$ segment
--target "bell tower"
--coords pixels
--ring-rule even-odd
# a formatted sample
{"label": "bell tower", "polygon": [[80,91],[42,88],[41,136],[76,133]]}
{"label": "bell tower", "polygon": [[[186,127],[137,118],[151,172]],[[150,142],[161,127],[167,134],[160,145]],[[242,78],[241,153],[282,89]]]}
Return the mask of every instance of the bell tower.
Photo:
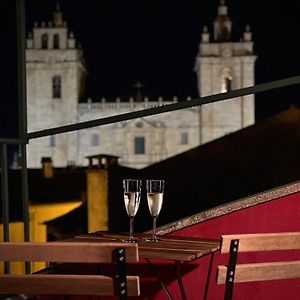
{"label": "bell tower", "polygon": [[[196,58],[195,69],[197,76],[197,83],[199,96],[206,96],[246,87],[254,85],[254,68],[256,57],[253,52],[252,34],[249,25],[246,25],[243,36],[239,42],[232,41],[232,23],[228,13],[228,8],[225,4],[225,0],[221,0],[218,9],[218,14],[213,23],[213,34],[211,38],[208,27],[204,26],[198,53]],[[254,94],[210,104],[203,105],[200,110],[200,144],[205,143],[248,126],[254,124],[255,120],[254,109]]]}
{"label": "bell tower", "polygon": [[[28,131],[30,132],[75,123],[77,120],[77,109],[78,103],[84,92],[85,79],[86,71],[83,64],[83,51],[76,44],[73,33],[68,30],[67,24],[63,19],[63,15],[58,3],[54,12],[52,21],[47,23],[43,22],[39,24],[35,22],[32,32],[28,33],[26,52],[27,90],[27,99]],[[76,161],[76,157],[77,133],[70,133],[31,140],[28,147],[28,167],[33,168],[37,168],[41,167],[41,157],[50,157],[55,167],[65,166],[66,162]]]}

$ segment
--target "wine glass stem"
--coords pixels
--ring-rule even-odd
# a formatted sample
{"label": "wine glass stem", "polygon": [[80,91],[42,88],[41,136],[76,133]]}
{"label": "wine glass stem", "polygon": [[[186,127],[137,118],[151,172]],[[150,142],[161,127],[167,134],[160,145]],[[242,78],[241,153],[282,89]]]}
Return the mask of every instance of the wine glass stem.
{"label": "wine glass stem", "polygon": [[156,239],[157,238],[156,233],[156,221],[157,217],[155,217],[157,216],[153,217],[153,238]]}
{"label": "wine glass stem", "polygon": [[132,241],[133,237],[133,227],[134,223],[133,225],[134,217],[130,217],[130,230],[129,239],[131,239]]}

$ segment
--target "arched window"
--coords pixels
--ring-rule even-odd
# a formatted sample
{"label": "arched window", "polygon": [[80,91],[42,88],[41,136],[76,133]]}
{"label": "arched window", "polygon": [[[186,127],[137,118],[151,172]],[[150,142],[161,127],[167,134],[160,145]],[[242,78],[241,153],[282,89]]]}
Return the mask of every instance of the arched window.
{"label": "arched window", "polygon": [[42,48],[43,49],[48,49],[48,35],[49,34],[45,33],[41,36]]}
{"label": "arched window", "polygon": [[222,72],[221,79],[221,92],[227,92],[232,90],[232,73],[230,69],[228,68],[224,68]]}
{"label": "arched window", "polygon": [[55,49],[59,49],[59,34],[54,34],[53,39],[53,48]]}
{"label": "arched window", "polygon": [[61,76],[54,76],[52,79],[52,94],[53,98],[61,98]]}
{"label": "arched window", "polygon": [[228,77],[226,77],[225,80],[225,87],[227,92],[231,90],[231,85],[232,79]]}

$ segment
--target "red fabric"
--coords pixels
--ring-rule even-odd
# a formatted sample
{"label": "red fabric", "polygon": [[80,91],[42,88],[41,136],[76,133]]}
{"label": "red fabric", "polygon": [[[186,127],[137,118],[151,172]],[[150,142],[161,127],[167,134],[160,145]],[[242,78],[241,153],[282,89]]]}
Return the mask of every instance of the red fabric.
{"label": "red fabric", "polygon": [[[251,233],[300,231],[300,193],[292,195],[275,200],[236,212],[188,227],[171,234],[177,236],[186,236],[203,237],[220,238],[222,234]],[[296,300],[300,299],[300,279],[291,279],[287,280],[278,280],[262,282],[235,284],[234,289],[233,299],[254,300]],[[205,274],[208,268],[209,257],[205,257],[197,260],[198,267],[182,277],[187,295],[187,299],[191,300],[202,299],[204,290]],[[271,252],[260,254],[244,254],[239,256],[239,262],[248,261],[273,260],[279,257],[288,260],[300,260],[300,251]],[[215,283],[217,265],[223,263],[227,264],[227,257],[216,252],[211,277],[207,299],[216,300],[224,298],[224,286]],[[168,286],[175,299],[180,299],[178,292],[177,282],[173,281]],[[155,298],[149,298],[145,297],[144,299],[167,299],[163,292],[159,291]]]}

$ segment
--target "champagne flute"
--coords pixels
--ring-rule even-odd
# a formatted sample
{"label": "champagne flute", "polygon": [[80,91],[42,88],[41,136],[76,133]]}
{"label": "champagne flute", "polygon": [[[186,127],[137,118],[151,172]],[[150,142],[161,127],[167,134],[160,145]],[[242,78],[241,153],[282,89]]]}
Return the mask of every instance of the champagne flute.
{"label": "champagne flute", "polygon": [[130,229],[129,238],[123,241],[126,242],[137,242],[133,235],[133,226],[134,218],[138,210],[140,202],[142,181],[141,180],[129,179],[124,179],[123,181],[124,195],[124,200],[126,211],[128,215],[130,222]]}
{"label": "champagne flute", "polygon": [[163,201],[164,185],[164,180],[146,180],[147,196],[148,205],[151,216],[152,214],[153,222],[153,230],[152,237],[145,240],[148,241],[154,241],[156,242],[160,240],[157,236],[156,233],[156,221],[161,209]]}

